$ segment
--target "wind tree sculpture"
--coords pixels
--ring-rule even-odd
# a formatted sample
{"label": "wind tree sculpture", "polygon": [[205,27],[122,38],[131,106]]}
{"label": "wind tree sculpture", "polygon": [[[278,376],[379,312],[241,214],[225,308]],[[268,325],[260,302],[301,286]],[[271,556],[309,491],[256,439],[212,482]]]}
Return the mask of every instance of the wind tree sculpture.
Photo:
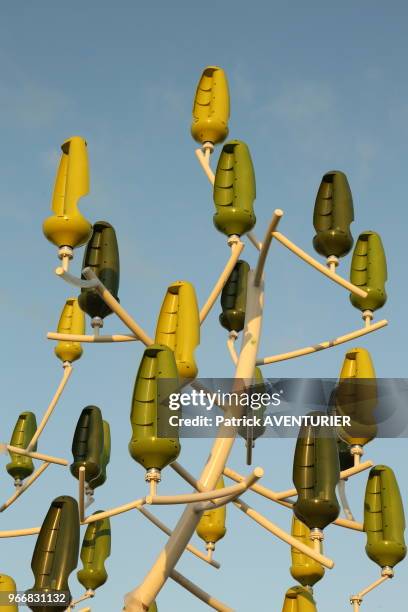
{"label": "wind tree sculpture", "polygon": [[[228,331],[227,346],[235,368],[234,390],[241,392],[255,384],[264,385],[260,367],[324,350],[364,336],[388,325],[385,319],[373,323],[374,312],[386,303],[386,261],[380,236],[371,230],[360,233],[351,260],[350,281],[336,273],[339,262],[354,247],[350,227],[354,219],[352,194],[345,174],[337,170],[324,173],[314,207],[314,248],[326,261],[316,260],[278,230],[284,211],[275,210],[261,243],[254,233],[255,174],[248,146],[240,140],[230,140],[223,145],[214,174],[210,163],[215,147],[228,137],[229,95],[226,75],[221,68],[209,65],[201,74],[193,104],[192,136],[200,145],[195,154],[213,188],[214,226],[226,236],[230,256],[205,304],[199,309],[193,284],[184,280],[171,283],[166,290],[154,337],[150,337],[119,302],[119,250],[114,227],[104,220],[91,224],[78,209],[78,201],[89,192],[88,146],[81,136],[64,141],[52,199],[52,215],[43,222],[44,236],[57,247],[61,262],[55,274],[81,291],[79,296],[66,299],[56,332],[47,333],[47,338],[56,342],[55,353],[63,365],[63,377],[39,424],[31,411],[19,414],[10,442],[2,447],[11,456],[6,468],[15,483],[15,493],[0,506],[5,513],[52,464],[67,468],[70,461],[38,452],[39,440],[72,374],[74,361],[80,360],[85,343],[141,342],[145,347],[135,381],[130,416],[132,433],[129,445],[130,456],[144,468],[148,494],[123,505],[86,515],[96,489],[106,483],[110,452],[110,428],[98,406],[84,406],[76,426],[72,446],[71,474],[78,480],[78,500],[64,494],[54,499],[41,526],[0,532],[0,538],[38,535],[32,558],[33,588],[19,595],[12,577],[0,575],[0,593],[16,594],[0,611],[12,612],[23,601],[35,612],[56,612],[62,608],[50,597],[68,591],[67,610],[75,609],[79,603],[91,598],[108,579],[105,563],[110,554],[110,518],[135,509],[167,535],[169,540],[139,586],[124,596],[124,611],[157,611],[156,598],[169,577],[215,610],[225,612],[233,609],[175,570],[178,561],[186,550],[217,570],[221,566],[213,557],[216,544],[226,533],[226,505],[233,505],[259,525],[291,547],[291,574],[298,583],[285,593],[282,612],[316,612],[313,587],[335,563],[323,553],[324,529],[330,524],[367,534],[366,553],[381,569],[381,578],[349,599],[357,612],[366,594],[393,576],[393,567],[406,556],[404,509],[392,468],[361,460],[364,448],[377,434],[373,411],[376,405],[375,372],[369,352],[363,348],[352,348],[346,355],[329,411],[349,417],[349,425],[323,434],[314,424],[300,428],[293,461],[293,489],[277,492],[258,484],[264,472],[259,466],[245,476],[226,465],[237,433],[246,439],[248,466],[255,440],[264,433],[264,428],[250,428],[220,426],[201,474],[196,479],[177,461],[181,448],[176,429],[166,437],[157,434],[171,413],[160,397],[159,384],[167,380],[167,392],[179,389],[181,385],[199,385],[194,352],[200,341],[200,327],[221,294],[220,324]],[[350,293],[351,304],[362,312],[363,326],[337,337],[284,353],[263,357],[258,355],[263,313],[265,264],[273,240]],[[246,503],[243,498],[248,489],[292,511],[292,528],[289,534]],[[347,479],[369,469],[362,524],[354,520],[344,491]],[[193,493],[165,496],[156,493],[161,474],[168,465],[194,489]],[[146,506],[178,504],[185,508],[173,531],[157,518]],[[114,313],[128,328],[128,333],[102,335],[103,320]],[[76,575],[85,592],[74,599],[69,592],[68,577],[77,568],[79,554],[83,565]],[[75,249],[86,244],[80,278],[68,272]],[[245,234],[258,253],[254,268],[241,258]],[[190,543],[194,531],[205,543],[205,552]],[[369,397],[362,397],[361,379],[370,379]],[[90,317],[93,334],[85,334],[85,314]],[[347,518],[341,518],[336,486]],[[234,405],[224,406],[226,418],[233,415]],[[242,343],[238,353],[235,344],[241,333]],[[80,544],[81,525],[86,529]],[[224,476],[234,482],[226,487]],[[35,471],[33,460],[41,462]]]}

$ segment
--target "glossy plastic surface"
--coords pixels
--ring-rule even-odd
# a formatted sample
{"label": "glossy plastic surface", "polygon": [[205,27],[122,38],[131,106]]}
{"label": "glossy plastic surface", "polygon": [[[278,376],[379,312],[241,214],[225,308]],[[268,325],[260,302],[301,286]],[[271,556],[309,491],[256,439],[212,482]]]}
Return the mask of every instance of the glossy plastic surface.
{"label": "glossy plastic surface", "polygon": [[381,567],[388,566],[393,567],[405,558],[407,550],[404,537],[405,525],[405,515],[399,487],[392,469],[384,465],[377,465],[372,468],[369,474],[366,489],[364,503],[364,530],[367,536],[366,552],[370,559]]}
{"label": "glossy plastic surface", "polygon": [[70,467],[71,472],[75,478],[79,479],[79,467],[85,467],[85,481],[88,483],[100,475],[102,468],[102,460],[104,445],[104,431],[101,410],[95,406],[87,406],[82,411],[77,423],[72,444],[72,452],[74,460]]}
{"label": "glossy plastic surface", "polygon": [[111,446],[110,426],[107,421],[103,420],[103,447],[100,462],[100,471],[99,475],[89,481],[89,485],[91,489],[95,489],[105,483],[107,476],[107,466],[110,460]]}
{"label": "glossy plastic surface", "polygon": [[317,612],[317,608],[312,595],[306,588],[300,586],[296,586],[289,589],[286,593],[284,602],[282,612]]}
{"label": "glossy plastic surface", "polygon": [[[226,520],[226,507],[225,505],[213,510],[208,510],[203,513],[196,529],[197,534],[205,543],[215,543],[224,537],[226,533],[226,528],[225,524]],[[216,489],[220,489],[225,487],[224,479],[220,477],[217,483]]]}
{"label": "glossy plastic surface", "polygon": [[346,175],[339,171],[329,171],[323,177],[317,195],[314,209],[313,222],[316,233],[313,239],[313,246],[318,253],[327,257],[331,256],[342,257],[351,250],[353,243],[350,226],[354,219],[354,213],[352,195]]}
{"label": "glossy plastic surface", "polygon": [[193,104],[191,133],[194,139],[200,143],[210,142],[216,144],[223,142],[228,134],[228,122],[230,110],[228,84],[225,72],[220,68],[216,66],[207,66],[203,72],[198,84]]}
{"label": "glossy plastic surface", "polygon": [[[299,582],[303,586],[312,586],[324,577],[325,571],[323,566],[295,548],[291,547],[291,555],[292,563],[290,568],[290,572],[293,578]],[[313,549],[313,543],[310,537],[310,528],[306,525],[295,516],[293,516],[292,521],[291,534],[300,542]]]}
{"label": "glossy plastic surface", "polygon": [[198,369],[195,361],[194,352],[200,341],[200,325],[199,314],[196,296],[193,285],[186,281],[177,281],[169,286],[163,301],[157,323],[155,338],[155,343],[168,346],[174,353],[179,377],[183,379],[193,378],[197,377]]}
{"label": "glossy plastic surface", "polygon": [[54,214],[46,219],[43,224],[43,231],[47,239],[59,247],[64,246],[77,247],[86,243],[91,236],[92,226],[78,210],[78,200],[89,193],[89,167],[87,151],[87,145],[84,139],[80,137],[73,137],[61,144],[62,154],[56,178],[51,208]]}
{"label": "glossy plastic surface", "polygon": [[338,384],[335,391],[335,411],[337,415],[350,417],[351,421],[349,425],[337,427],[337,432],[340,438],[350,445],[358,445],[363,446],[376,437],[377,429],[375,410],[377,403],[377,387],[375,371],[370,354],[365,348],[353,348],[346,353]]}
{"label": "glossy plastic surface", "polygon": [[[162,469],[178,457],[180,450],[180,445],[178,437],[178,429],[173,426],[169,432],[169,417],[176,414],[168,408],[168,398],[170,394],[179,392],[178,372],[173,352],[167,346],[155,344],[145,349],[137,374],[134,387],[130,417],[132,428],[132,437],[129,443],[129,451],[132,457],[146,469],[153,468]],[[168,438],[165,432],[169,433]]]}
{"label": "glossy plastic surface", "polygon": [[[105,221],[99,221],[93,225],[92,235],[86,247],[82,265],[82,269],[89,267],[96,275],[114,297],[118,301],[118,295],[120,272],[119,250],[115,231],[112,225]],[[79,305],[83,311],[87,313],[91,318],[96,317],[103,319],[112,313],[111,309],[105,303],[95,289],[81,289],[81,293],[78,299]]]}
{"label": "glossy plastic surface", "polygon": [[[0,574],[0,593],[16,593],[16,584],[13,578],[9,576],[4,574]],[[0,602],[0,612],[18,612],[18,606],[13,604],[14,605],[2,605]]]}
{"label": "glossy plastic surface", "polygon": [[367,292],[368,296],[364,298],[350,293],[350,300],[353,305],[362,311],[367,310],[375,311],[383,306],[387,299],[387,295],[385,287],[387,279],[387,267],[385,254],[382,242],[380,236],[375,232],[367,231],[360,234],[355,246],[351,262],[350,277],[350,281]]}
{"label": "glossy plastic surface", "polygon": [[[70,297],[66,302],[62,311],[57,329],[58,333],[69,334],[78,334],[80,335],[85,333],[85,317],[84,313],[79,306],[77,298]],[[55,354],[62,362],[67,361],[71,363],[80,358],[83,352],[81,344],[78,342],[66,341],[59,341],[54,350]]]}
{"label": "glossy plastic surface", "polygon": [[234,140],[228,142],[224,145],[218,161],[215,177],[213,196],[216,212],[213,218],[215,227],[228,236],[233,234],[242,235],[251,230],[257,222],[253,207],[256,196],[255,174],[249,150],[245,142]]}
{"label": "glossy plastic surface", "polygon": [[219,317],[220,324],[229,331],[234,331],[238,332],[242,331],[244,327],[247,292],[249,265],[245,260],[238,260],[230,276],[221,293],[221,302],[222,312]]}
{"label": "glossy plastic surface", "polygon": [[[31,566],[35,579],[35,583],[32,590],[43,593],[69,591],[68,578],[72,571],[77,567],[78,561],[80,528],[78,506],[77,502],[74,498],[67,496],[60,496],[53,501],[44,520],[35,545]],[[60,612],[61,606],[29,605],[30,609],[34,612]]]}
{"label": "glossy plastic surface", "polygon": [[[340,476],[340,470],[336,439],[329,427],[322,428],[318,426],[301,426],[295,449],[293,468],[293,481],[298,493],[298,497],[293,509],[297,518],[307,525],[310,529],[315,528],[323,529],[338,517],[340,509],[335,490]],[[323,416],[323,412],[314,411],[308,414]]]}
{"label": "glossy plastic surface", "polygon": [[87,591],[89,589],[95,590],[101,586],[107,581],[108,575],[105,566],[106,559],[110,556],[111,550],[111,530],[109,518],[108,518],[88,524],[82,544],[80,556],[84,568],[77,572],[77,578]]}
{"label": "glossy plastic surface", "polygon": [[[27,448],[36,431],[37,427],[36,418],[33,412],[21,412],[18,418],[10,441],[10,445],[23,449]],[[21,455],[9,451],[11,461],[6,466],[7,472],[15,479],[23,480],[32,474],[34,470],[34,465],[31,457]],[[37,448],[37,443],[33,448],[34,452]]]}

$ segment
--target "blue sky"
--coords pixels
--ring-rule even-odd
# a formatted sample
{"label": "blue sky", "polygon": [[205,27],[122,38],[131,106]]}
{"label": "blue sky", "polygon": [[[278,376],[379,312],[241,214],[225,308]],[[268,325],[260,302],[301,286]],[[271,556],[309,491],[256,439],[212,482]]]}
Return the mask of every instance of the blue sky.
{"label": "blue sky", "polygon": [[[213,63],[224,67],[229,78],[231,99],[230,136],[249,143],[257,177],[257,233],[261,238],[274,207],[286,211],[280,229],[303,248],[312,253],[312,208],[322,174],[329,169],[342,169],[349,178],[355,205],[354,237],[367,228],[381,232],[388,259],[388,302],[376,318],[389,318],[389,327],[359,342],[371,351],[378,377],[406,377],[405,275],[406,209],[406,145],[408,133],[408,87],[406,79],[406,3],[344,2],[340,5],[326,2],[186,3],[85,2],[53,2],[4,4],[0,10],[1,239],[3,263],[0,296],[3,348],[1,441],[8,438],[20,410],[33,410],[39,419],[58,383],[61,369],[44,334],[56,327],[62,305],[72,291],[52,274],[57,261],[55,251],[42,235],[41,223],[48,214],[60,143],[75,133],[87,138],[91,167],[91,194],[81,202],[81,211],[92,221],[106,219],[116,227],[121,253],[121,302],[151,334],[167,285],[178,278],[193,281],[202,305],[228,255],[223,236],[212,225],[213,207],[210,188],[196,161],[189,129],[192,99],[202,68]],[[113,454],[107,483],[98,493],[95,507],[108,508],[140,496],[144,489],[143,470],[128,456],[130,396],[142,349],[136,345],[88,346],[41,441],[40,450],[71,458],[70,447],[77,418],[85,404],[97,404],[111,424]],[[273,243],[266,271],[267,288],[262,355],[282,352],[352,331],[360,325],[360,313],[350,305],[348,294],[288,254],[280,245]],[[231,508],[228,513],[228,533],[215,552],[223,567],[219,573],[185,553],[179,570],[240,612],[281,608],[284,591],[294,583],[288,572],[290,560],[288,548]],[[95,612],[120,610],[123,594],[140,582],[165,539],[139,515],[128,514],[112,520],[112,555],[107,564],[110,578],[91,605]],[[327,530],[326,551],[337,563],[315,590],[320,612],[349,610],[348,596],[378,577],[377,567],[364,555],[364,535],[332,527]],[[0,530],[39,525],[53,496],[76,493],[76,481],[64,470],[52,466],[31,491],[0,517]],[[201,376],[229,376],[233,371],[225,346],[225,333],[218,323],[218,303],[202,330],[202,342],[197,354]],[[254,463],[266,467],[265,484],[275,489],[290,487],[293,441],[265,441],[258,443]],[[346,350],[344,346],[263,369],[269,376],[337,376]],[[1,541],[2,572],[14,575],[20,589],[33,585],[30,564],[35,537]],[[408,479],[402,460],[407,440],[376,440],[367,449],[367,458],[394,467],[405,499]],[[392,583],[367,596],[366,609],[384,611],[402,599],[408,570],[401,564]],[[206,607],[170,582],[158,597],[159,611],[196,612]],[[197,475],[211,441],[184,441],[181,459]],[[250,494],[247,501],[280,525],[289,529],[289,514]],[[361,519],[365,476],[358,476],[350,485],[351,505]],[[166,470],[161,491],[184,492],[185,484]],[[245,472],[243,444],[238,440],[229,464]],[[12,492],[12,479],[1,469],[0,492],[5,499]],[[156,510],[172,526],[180,509]],[[106,323],[106,333],[122,331],[123,325],[111,316]],[[253,264],[256,252],[247,244],[243,257]],[[76,596],[82,591],[73,574],[70,585]],[[82,254],[77,252],[72,270],[79,273]],[[338,271],[347,277],[349,260]]]}

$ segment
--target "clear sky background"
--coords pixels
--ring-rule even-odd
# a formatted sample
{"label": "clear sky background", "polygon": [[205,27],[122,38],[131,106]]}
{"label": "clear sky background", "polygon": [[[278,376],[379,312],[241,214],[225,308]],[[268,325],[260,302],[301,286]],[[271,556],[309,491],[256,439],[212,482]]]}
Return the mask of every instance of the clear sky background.
{"label": "clear sky background", "polygon": [[[231,100],[230,136],[248,142],[257,175],[256,233],[261,237],[275,207],[285,210],[280,230],[312,254],[312,215],[316,191],[325,170],[342,169],[349,178],[355,205],[354,237],[367,228],[381,232],[388,259],[388,302],[377,318],[387,317],[391,325],[358,343],[371,351],[378,377],[406,377],[406,286],[408,89],[406,75],[408,11],[404,2],[264,2],[148,3],[95,1],[59,3],[45,1],[34,3],[3,3],[0,12],[0,191],[2,272],[0,289],[2,334],[0,440],[8,440],[20,410],[33,410],[40,419],[63,373],[45,332],[56,329],[60,311],[71,290],[52,273],[58,262],[55,249],[42,235],[41,223],[50,213],[50,199],[62,141],[74,134],[87,138],[91,167],[91,192],[80,207],[90,221],[106,219],[116,227],[121,252],[121,302],[151,334],[167,284],[179,278],[193,282],[202,305],[229,254],[223,236],[214,229],[211,189],[195,158],[190,128],[192,98],[203,67],[214,63],[223,67],[229,77]],[[128,456],[130,397],[143,348],[137,343],[86,347],[56,412],[41,439],[39,450],[71,459],[72,434],[83,406],[98,404],[112,429],[112,456],[107,483],[97,492],[93,510],[110,508],[141,496],[145,490],[143,469]],[[347,292],[312,270],[277,244],[273,243],[266,270],[267,291],[261,355],[285,351],[340,335],[361,326],[360,313],[351,306]],[[238,611],[280,611],[285,590],[295,583],[289,573],[290,549],[233,508],[228,509],[228,535],[218,544],[215,556],[223,565],[219,573],[186,552],[178,565],[180,571]],[[110,578],[91,604],[93,612],[120,611],[124,594],[141,581],[166,539],[137,512],[112,519],[112,557],[106,562]],[[324,548],[337,564],[314,589],[320,612],[340,612],[350,609],[347,597],[377,578],[380,570],[364,555],[365,535],[330,526]],[[0,530],[40,525],[52,499],[61,494],[76,495],[77,483],[68,471],[54,465],[13,507],[0,516]],[[226,333],[218,324],[219,303],[203,326],[201,345],[197,353],[201,377],[229,376],[234,372],[225,347]],[[258,442],[253,462],[266,468],[264,483],[275,490],[290,487],[294,440]],[[337,377],[346,345],[304,358],[263,368],[270,377]],[[0,540],[0,572],[14,576],[20,590],[33,585],[30,561],[36,537]],[[366,457],[395,468],[404,500],[407,495],[406,440],[376,440],[366,448]],[[368,596],[363,609],[378,612],[398,608],[406,593],[407,564],[399,565],[394,580]],[[160,612],[199,612],[206,607],[170,580],[157,599]],[[210,440],[184,442],[180,459],[197,476],[210,447]],[[289,512],[248,493],[248,502],[289,531]],[[348,485],[352,509],[361,521],[366,475],[358,476]],[[160,491],[181,493],[189,488],[167,468]],[[244,444],[238,440],[228,464],[246,473]],[[14,490],[3,455],[0,477],[1,502]],[[154,510],[172,527],[182,509]],[[106,321],[106,333],[123,331],[123,325],[112,316]],[[248,243],[243,256],[253,264],[256,253]],[[71,590],[77,597],[83,590],[72,573]],[[82,252],[76,252],[72,270],[79,275]],[[338,270],[348,276],[349,257]]]}

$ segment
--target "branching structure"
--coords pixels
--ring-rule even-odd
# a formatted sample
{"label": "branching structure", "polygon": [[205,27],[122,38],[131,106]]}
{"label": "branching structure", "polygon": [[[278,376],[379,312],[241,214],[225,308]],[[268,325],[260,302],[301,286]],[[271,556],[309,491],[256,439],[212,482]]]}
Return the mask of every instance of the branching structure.
{"label": "branching structure", "polygon": [[[132,401],[130,455],[144,467],[150,494],[105,511],[87,515],[86,510],[93,501],[94,489],[104,484],[110,455],[110,429],[97,406],[87,406],[80,415],[73,439],[71,472],[78,481],[78,500],[65,496],[54,499],[42,526],[0,532],[2,538],[39,534],[32,562],[35,583],[31,595],[68,591],[68,576],[78,565],[80,524],[87,526],[80,553],[84,568],[77,573],[85,594],[69,600],[67,610],[76,609],[79,603],[94,597],[96,589],[108,579],[104,563],[110,552],[110,518],[135,509],[169,537],[165,546],[139,586],[125,596],[123,609],[129,612],[156,611],[155,599],[169,577],[215,610],[226,611],[232,609],[176,571],[177,562],[186,550],[218,570],[220,565],[213,557],[215,543],[225,535],[225,507],[230,504],[292,549],[292,576],[301,584],[286,591],[282,612],[313,612],[316,608],[312,587],[335,562],[323,553],[324,528],[330,524],[367,534],[367,555],[381,567],[381,578],[350,599],[356,611],[367,593],[393,576],[393,566],[405,557],[403,506],[392,469],[360,460],[365,445],[376,436],[375,421],[368,419],[376,402],[371,395],[361,403],[359,379],[376,380],[371,358],[366,349],[353,349],[347,353],[331,410],[348,419],[348,425],[323,435],[314,424],[301,428],[296,446],[293,474],[295,487],[276,493],[258,482],[265,472],[259,466],[244,476],[227,465],[238,430],[221,423],[206,463],[197,479],[176,461],[181,448],[176,434],[159,435],[158,424],[167,418],[166,408],[158,399],[157,380],[167,379],[168,393],[183,386],[200,387],[194,353],[200,339],[200,329],[220,295],[223,312],[219,320],[228,332],[227,346],[235,368],[233,390],[240,395],[264,379],[258,367],[303,356],[354,340],[387,326],[387,319],[372,323],[374,311],[385,303],[386,263],[380,237],[373,232],[361,233],[353,253],[350,281],[335,272],[340,260],[354,246],[349,227],[354,217],[351,193],[345,174],[337,171],[325,173],[317,196],[314,217],[316,252],[326,257],[326,266],[308,254],[281,232],[285,212],[275,209],[261,243],[254,233],[255,174],[247,144],[234,139],[223,145],[215,174],[210,163],[215,146],[228,136],[229,96],[226,76],[220,67],[206,67],[198,85],[193,108],[192,136],[201,144],[195,154],[213,188],[215,227],[226,235],[230,256],[206,302],[199,309],[193,285],[183,280],[168,286],[154,337],[149,336],[119,301],[119,254],[114,228],[104,220],[91,225],[78,209],[78,200],[89,191],[87,146],[83,138],[73,137],[63,143],[52,203],[53,215],[44,222],[44,234],[57,247],[61,263],[55,275],[81,291],[79,298],[69,298],[63,308],[57,332],[48,332],[47,338],[57,342],[55,353],[63,364],[63,377],[38,426],[33,412],[20,414],[10,443],[3,446],[12,459],[6,468],[15,481],[16,492],[0,506],[0,513],[8,510],[52,463],[65,468],[69,461],[37,452],[37,444],[72,373],[72,363],[82,356],[82,343],[141,342],[145,348],[136,379]],[[269,357],[259,357],[267,257],[275,241],[313,268],[351,293],[352,304],[361,310],[365,326],[333,339]],[[293,517],[291,535],[243,501],[248,489],[292,511]],[[343,487],[346,480],[369,469],[363,524],[352,519]],[[156,494],[162,471],[168,464],[196,492],[167,496]],[[173,531],[146,508],[155,505],[184,505],[183,513]],[[101,335],[104,318],[114,313],[128,329],[129,333]],[[87,244],[80,278],[68,272],[75,248]],[[254,269],[241,259],[244,234],[259,253]],[[263,433],[245,431],[248,465],[256,436]],[[206,554],[189,543],[195,531],[206,543]],[[226,420],[237,415],[237,406],[232,403],[222,406]],[[15,586],[10,577],[1,576],[0,589],[12,591]],[[335,491],[337,485],[348,518],[339,518],[340,509]],[[30,608],[42,612],[41,600],[26,599]],[[85,335],[85,313],[90,317],[94,334]],[[40,569],[49,561],[51,568],[47,575]],[[34,473],[32,459],[43,462]],[[243,339],[238,353],[235,344],[241,333]],[[226,487],[223,476],[234,482]],[[364,419],[359,418],[358,407],[364,411]]]}

